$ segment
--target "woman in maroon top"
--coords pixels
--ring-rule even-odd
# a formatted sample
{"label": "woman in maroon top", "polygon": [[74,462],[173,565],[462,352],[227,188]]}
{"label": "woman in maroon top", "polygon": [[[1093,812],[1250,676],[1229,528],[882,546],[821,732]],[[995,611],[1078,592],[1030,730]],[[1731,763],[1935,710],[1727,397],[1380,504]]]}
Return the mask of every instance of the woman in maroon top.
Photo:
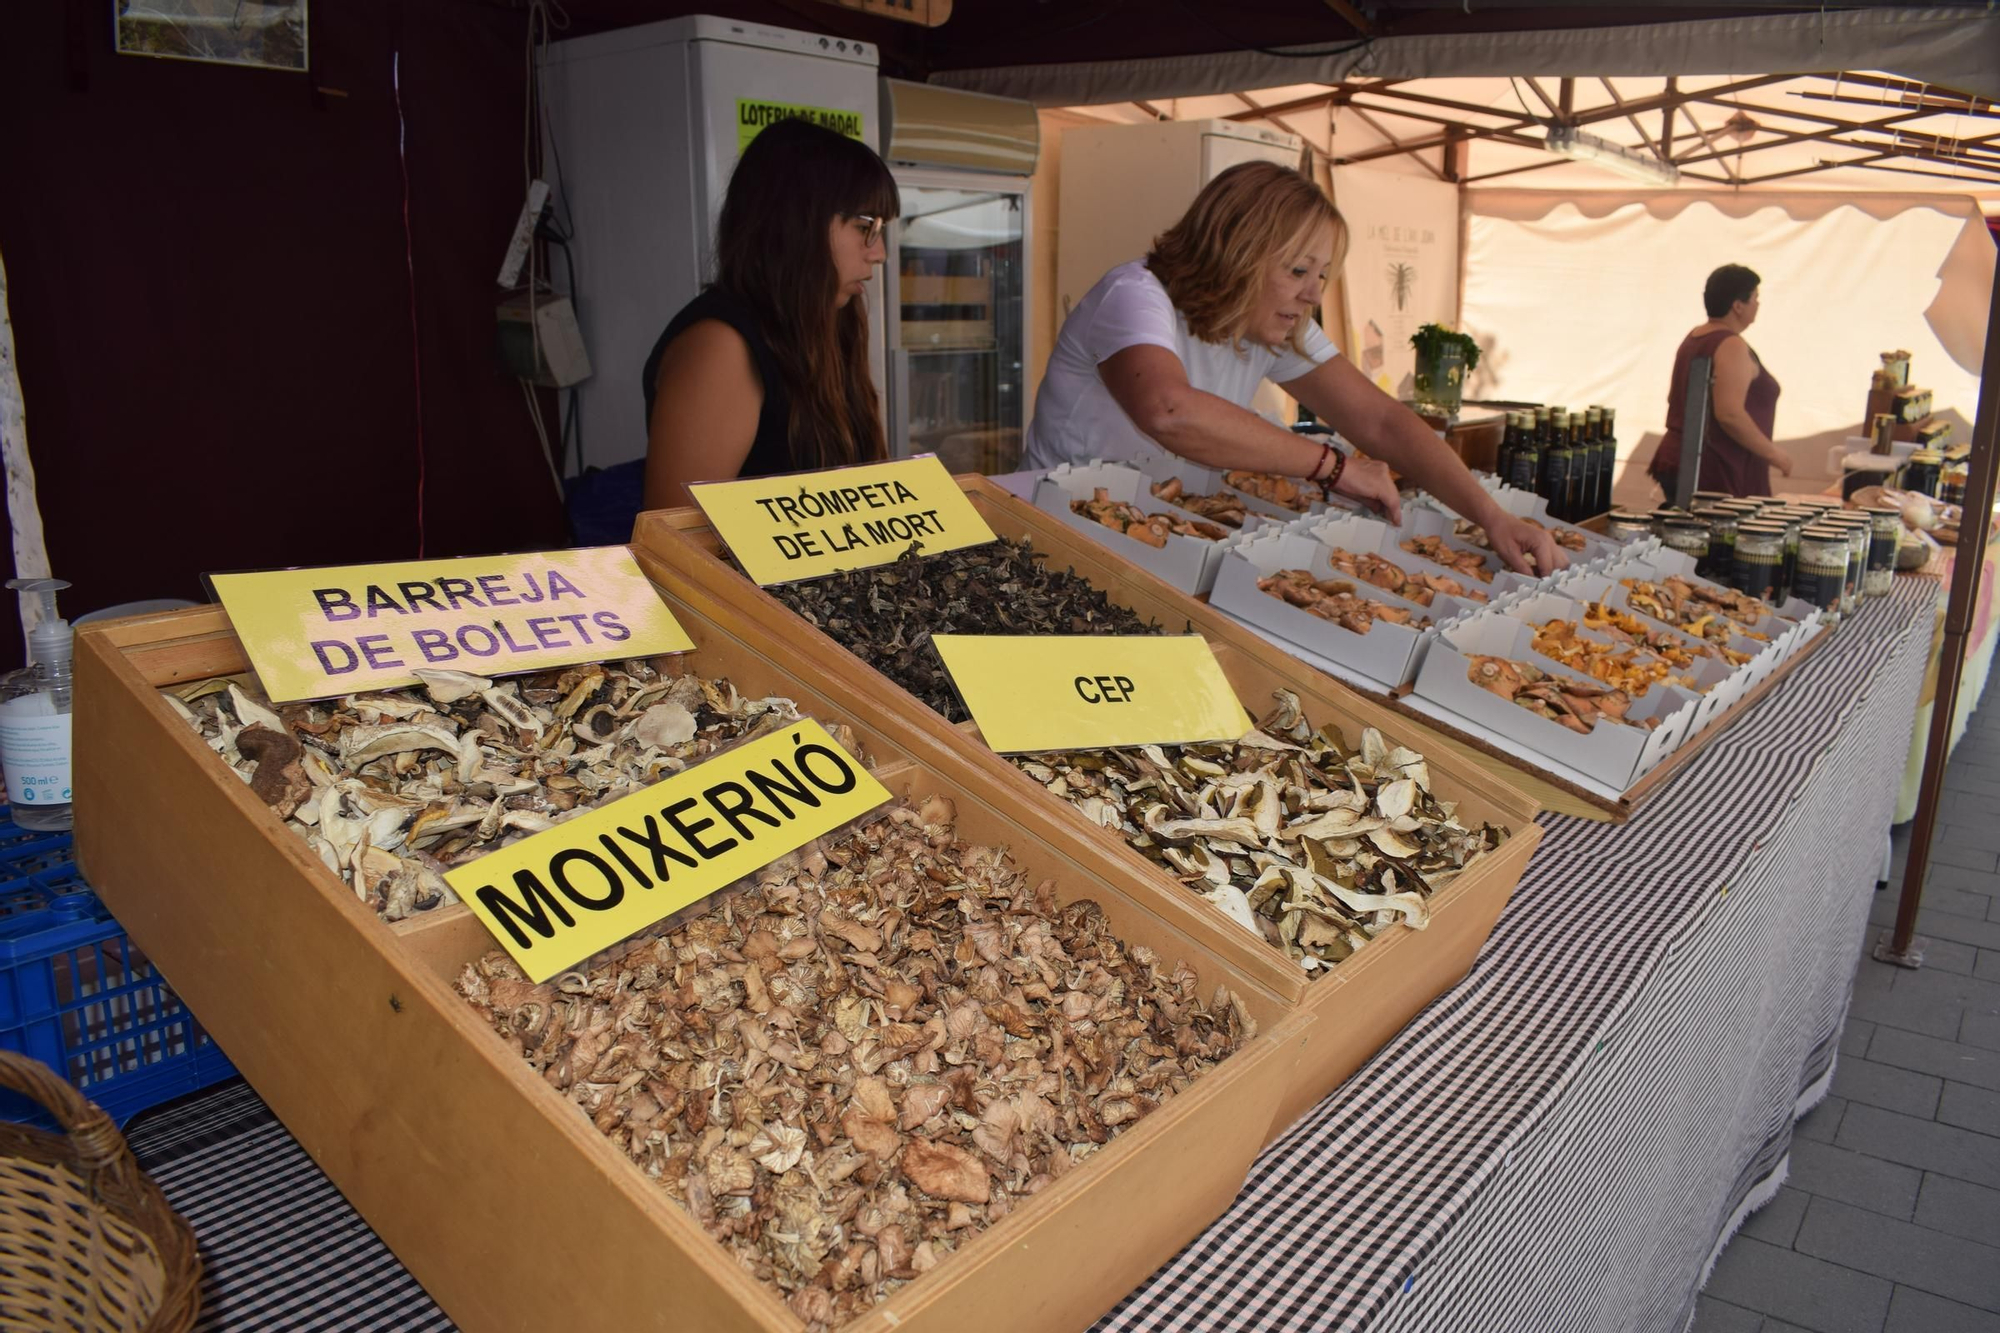
{"label": "woman in maroon top", "polygon": [[1669,500],[1675,495],[1690,367],[1695,358],[1707,356],[1713,359],[1711,414],[1703,442],[1696,488],[1742,496],[1771,495],[1770,469],[1789,477],[1793,462],[1771,439],[1780,386],[1742,336],[1759,311],[1759,276],[1745,266],[1730,264],[1713,271],[1704,287],[1704,306],[1710,318],[1687,335],[1678,349],[1673,367],[1665,433],[1648,471],[1663,487]]}

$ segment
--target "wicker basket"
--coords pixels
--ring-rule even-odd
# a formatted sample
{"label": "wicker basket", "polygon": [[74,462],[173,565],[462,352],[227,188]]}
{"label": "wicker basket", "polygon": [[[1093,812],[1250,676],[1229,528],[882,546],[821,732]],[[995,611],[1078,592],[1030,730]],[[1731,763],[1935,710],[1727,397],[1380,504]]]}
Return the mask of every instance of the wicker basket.
{"label": "wicker basket", "polygon": [[69,1330],[87,1333],[188,1333],[199,1313],[201,1264],[192,1231],[139,1166],[110,1118],[40,1062],[0,1050],[0,1087],[24,1094],[49,1109],[67,1136],[0,1122],[0,1333]]}

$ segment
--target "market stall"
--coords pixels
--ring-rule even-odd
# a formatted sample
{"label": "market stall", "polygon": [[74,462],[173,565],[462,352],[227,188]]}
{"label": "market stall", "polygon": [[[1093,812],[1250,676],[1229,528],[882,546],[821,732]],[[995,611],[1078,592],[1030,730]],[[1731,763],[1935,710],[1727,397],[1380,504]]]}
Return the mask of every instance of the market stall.
{"label": "market stall", "polygon": [[[1260,1157],[1234,1206],[1104,1319],[1101,1328],[1232,1327],[1293,1321],[1383,1329],[1454,1328],[1473,1316],[1494,1326],[1683,1327],[1707,1263],[1736,1220],[1782,1183],[1794,1117],[1823,1096],[1845,1007],[1848,970],[1866,924],[1877,844],[1894,800],[1894,774],[1878,758],[1902,745],[1927,649],[1933,589],[1908,577],[1623,827],[1544,815],[1545,844],[1472,970]],[[309,1319],[363,1311],[411,1331],[451,1326],[264,1107],[242,1088],[225,1089],[134,1127],[137,1151],[208,1244],[214,1317]],[[1533,1218],[1568,1218],[1559,1244]]]}

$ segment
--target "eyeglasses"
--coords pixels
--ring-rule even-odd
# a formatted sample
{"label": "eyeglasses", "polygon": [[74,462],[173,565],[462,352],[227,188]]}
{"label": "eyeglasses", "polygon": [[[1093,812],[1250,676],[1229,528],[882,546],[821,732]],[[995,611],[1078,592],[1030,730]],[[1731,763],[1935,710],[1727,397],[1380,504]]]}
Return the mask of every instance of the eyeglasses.
{"label": "eyeglasses", "polygon": [[851,216],[850,221],[862,229],[865,247],[871,247],[883,236],[887,223],[887,219],[870,215],[858,214]]}

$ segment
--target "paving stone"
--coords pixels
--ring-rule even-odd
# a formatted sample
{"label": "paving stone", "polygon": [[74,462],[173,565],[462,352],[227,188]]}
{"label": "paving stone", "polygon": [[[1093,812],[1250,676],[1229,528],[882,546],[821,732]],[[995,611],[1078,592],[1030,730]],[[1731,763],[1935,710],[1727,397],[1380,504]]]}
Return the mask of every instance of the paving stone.
{"label": "paving stone", "polygon": [[[1967,975],[1975,974],[1980,950],[1975,946],[1944,939],[1928,937],[1919,930],[1917,937],[1923,956],[1922,968]],[[1872,949],[1878,944],[1887,944],[1892,932],[1885,928],[1870,931],[1863,952],[1872,958]],[[1988,950],[1996,955],[1987,972],[1979,972],[1980,976],[2000,982],[2000,951]]]}
{"label": "paving stone", "polygon": [[1762,1314],[1702,1294],[1698,1297],[1696,1315],[1688,1333],[1759,1333],[1765,1324]]}
{"label": "paving stone", "polygon": [[1988,920],[1925,910],[1920,913],[1917,934],[1934,940],[1951,941],[1989,950],[2000,950],[2000,925]]}
{"label": "paving stone", "polygon": [[1879,1107],[1922,1119],[1934,1118],[1942,1083],[1937,1077],[1861,1059],[1842,1059],[1837,1066],[1832,1086],[1834,1092],[1852,1101]]}
{"label": "paving stone", "polygon": [[1875,1029],[1875,1023],[1855,1018],[1850,1011],[1839,1040],[1839,1049],[1842,1056],[1864,1057],[1869,1042]]}
{"label": "paving stone", "polygon": [[1893,1293],[1890,1311],[1884,1333],[2000,1333],[2000,1315],[1976,1309],[1912,1287],[1898,1286]]}
{"label": "paving stone", "polygon": [[1889,1281],[1741,1235],[1728,1246],[1716,1264],[1706,1292],[1722,1301],[1804,1325],[1818,1333],[1877,1333],[1886,1315],[1893,1286]]}
{"label": "paving stone", "polygon": [[1834,1143],[1846,1104],[1845,1099],[1835,1096],[1828,1096],[1797,1122],[1794,1129],[1794,1138],[1827,1143]]}
{"label": "paving stone", "polygon": [[1979,979],[2000,982],[2000,950],[1982,949],[1976,951],[1974,965],[1967,969],[1947,968],[1952,971],[1966,970]]}
{"label": "paving stone", "polygon": [[[1774,1245],[1790,1248],[1810,1197],[1803,1190],[1788,1185],[1744,1222],[1740,1229],[1740,1235],[1750,1236]],[[1795,1140],[1794,1151],[1795,1156],[1799,1146]]]}
{"label": "paving stone", "polygon": [[1797,1251],[1981,1308],[2000,1308],[2000,1249],[1909,1223],[1895,1221],[1822,1196],[1811,1201],[1795,1244]]}
{"label": "paving stone", "polygon": [[1844,1110],[1834,1144],[1855,1152],[2000,1189],[2000,1138],[1937,1122],[1920,1120],[1874,1107],[1850,1104]]}
{"label": "paving stone", "polygon": [[1912,1031],[1878,1024],[1866,1058],[1877,1062],[1991,1089],[2000,1089],[2000,1053]]}
{"label": "paving stone", "polygon": [[1857,988],[1850,1002],[1850,1014],[1874,1023],[1879,1027],[1888,1027],[1947,1040],[1956,1040],[1965,1010],[1962,1004],[1941,1000],[1929,995],[1899,994],[1893,990],[1864,990]]}
{"label": "paving stone", "polygon": [[2000,852],[2000,826],[1964,821],[1948,821],[1938,825],[1934,833],[1933,849],[1947,843],[1984,850]]}
{"label": "paving stone", "polygon": [[1919,1225],[1989,1245],[2000,1240],[2000,1191],[1934,1173],[1925,1173],[1913,1221]]}
{"label": "paving stone", "polygon": [[1982,980],[1973,976],[1934,971],[1928,967],[1912,970],[1877,964],[1893,974],[1892,990],[1901,994],[1928,996],[1941,1004],[1960,1006],[1965,1009],[2000,1012],[2000,981]]}
{"label": "paving stone", "polygon": [[1990,874],[1957,866],[1933,865],[1927,873],[1925,888],[1927,897],[1934,890],[1947,890],[1972,894],[1990,899],[2000,895],[2000,874]]}
{"label": "paving stone", "polygon": [[1788,1185],[1808,1195],[1830,1199],[1898,1219],[1908,1219],[1913,1215],[1922,1175],[1919,1170],[1838,1146],[1794,1138]]}
{"label": "paving stone", "polygon": [[2000,1136],[2000,1093],[1946,1080],[1935,1117],[1940,1122],[1994,1136]]}
{"label": "paving stone", "polygon": [[1987,850],[1946,843],[1941,841],[1934,841],[1929,858],[1934,864],[1957,866],[1979,871],[1992,872],[2000,867],[2000,854]]}
{"label": "paving stone", "polygon": [[1958,1037],[1960,1043],[1991,1051],[2000,1052],[2000,1014],[1977,1010],[1966,1010]]}

